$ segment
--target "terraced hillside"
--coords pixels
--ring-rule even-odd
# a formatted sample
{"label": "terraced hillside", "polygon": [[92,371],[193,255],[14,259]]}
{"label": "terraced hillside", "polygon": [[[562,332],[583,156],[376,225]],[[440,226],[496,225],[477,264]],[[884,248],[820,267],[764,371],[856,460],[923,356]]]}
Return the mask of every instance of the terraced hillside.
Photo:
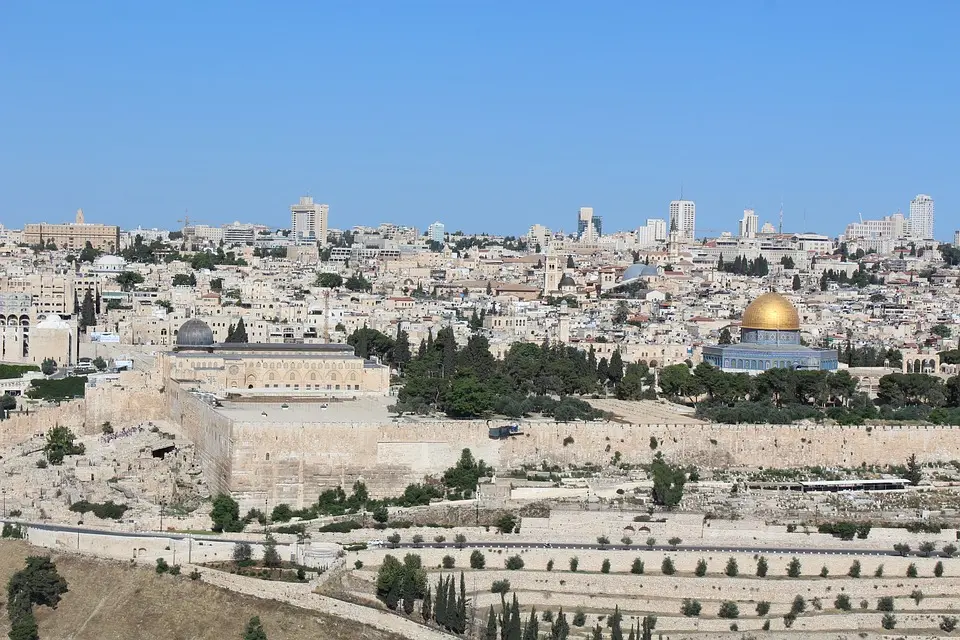
{"label": "terraced hillside", "polygon": [[[500,595],[490,592],[493,582],[507,580],[511,584],[507,599],[516,593],[523,609],[551,610],[555,614],[562,607],[572,626],[571,638],[591,638],[593,628],[618,606],[624,617],[623,627],[651,613],[657,617],[656,632],[669,639],[732,637],[854,638],[859,637],[948,637],[960,635],[960,623],[953,634],[941,631],[940,624],[960,615],[960,560],[954,558],[834,555],[813,553],[796,555],[710,554],[682,551],[651,551],[641,548],[628,550],[482,549],[486,569],[470,570],[471,549],[373,549],[357,554],[364,564],[340,582],[350,598],[372,599],[379,566],[386,554],[418,553],[429,573],[428,582],[435,585],[438,574],[465,571],[465,584],[476,605],[478,624],[484,627],[489,606],[500,607]],[[522,570],[505,570],[506,559],[518,554],[523,560]],[[725,603],[734,603],[737,616],[724,618],[720,612]],[[584,626],[571,624],[576,611],[583,612]],[[765,577],[756,576],[761,556],[767,568]],[[788,576],[794,557],[799,564],[797,577]],[[453,569],[440,569],[447,555],[453,557]],[[577,571],[570,571],[570,562],[577,557]],[[727,604],[723,613],[730,616],[735,608]]]}

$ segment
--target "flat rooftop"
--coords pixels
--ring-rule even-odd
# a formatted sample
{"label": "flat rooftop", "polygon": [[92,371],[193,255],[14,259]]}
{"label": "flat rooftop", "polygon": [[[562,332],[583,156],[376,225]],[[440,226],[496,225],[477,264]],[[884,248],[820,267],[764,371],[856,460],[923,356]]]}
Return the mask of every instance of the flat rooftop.
{"label": "flat rooftop", "polygon": [[[236,422],[270,423],[275,422],[320,422],[339,423],[362,422],[390,422],[395,416],[386,408],[396,402],[396,397],[370,397],[359,397],[355,400],[334,400],[326,403],[326,409],[322,409],[323,403],[319,402],[271,401],[265,398],[260,402],[237,402],[223,401],[221,406],[214,410]],[[288,408],[282,408],[284,403]]]}

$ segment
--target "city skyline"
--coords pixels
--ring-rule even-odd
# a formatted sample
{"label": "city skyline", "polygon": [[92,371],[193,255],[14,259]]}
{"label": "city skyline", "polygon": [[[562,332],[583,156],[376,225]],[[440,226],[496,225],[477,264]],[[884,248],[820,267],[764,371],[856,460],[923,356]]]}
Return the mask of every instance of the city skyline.
{"label": "city skyline", "polygon": [[[941,80],[958,47],[949,32],[960,7],[945,2],[916,8],[881,2],[866,13],[854,5],[745,3],[737,6],[649,7],[621,3],[588,8],[573,4],[512,6],[504,22],[505,4],[467,6],[427,2],[378,10],[295,4],[279,11],[222,4],[127,7],[123,13],[58,4],[57,12],[25,5],[10,8],[0,29],[0,55],[13,62],[2,72],[7,92],[0,116],[13,124],[0,154],[0,223],[16,227],[33,220],[64,221],[80,206],[104,224],[130,224],[132,206],[142,226],[169,226],[185,212],[200,223],[254,220],[281,227],[289,215],[289,198],[308,193],[331,207],[333,227],[398,219],[420,227],[444,219],[448,228],[516,235],[537,222],[573,231],[569,210],[592,206],[608,230],[637,228],[648,218],[667,216],[666,203],[681,196],[696,201],[699,226],[734,231],[744,206],[775,223],[783,201],[785,230],[838,234],[859,213],[871,219],[908,209],[910,197],[925,192],[937,199],[941,220],[949,220],[960,199],[951,157],[960,137],[952,112],[959,89]],[[903,36],[903,24],[925,23],[925,38],[907,48],[887,46]],[[324,26],[323,48],[288,35],[311,23]],[[667,25],[685,24],[685,47],[677,49]],[[681,101],[659,99],[678,85],[684,88]],[[940,224],[937,237],[948,241],[954,229]],[[924,86],[923,99],[899,87]]]}

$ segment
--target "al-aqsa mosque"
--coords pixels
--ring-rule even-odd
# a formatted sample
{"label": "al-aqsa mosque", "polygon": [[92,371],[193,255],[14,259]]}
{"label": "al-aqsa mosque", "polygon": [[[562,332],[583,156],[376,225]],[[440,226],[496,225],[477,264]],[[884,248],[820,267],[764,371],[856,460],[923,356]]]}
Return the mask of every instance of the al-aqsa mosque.
{"label": "al-aqsa mosque", "polygon": [[727,372],[738,372],[757,374],[772,368],[787,368],[801,370],[824,370],[833,371],[838,368],[838,354],[836,350],[807,347],[801,344],[799,315],[790,301],[780,294],[769,292],[759,296],[745,309],[741,323],[741,341],[737,344],[704,346],[702,360]]}

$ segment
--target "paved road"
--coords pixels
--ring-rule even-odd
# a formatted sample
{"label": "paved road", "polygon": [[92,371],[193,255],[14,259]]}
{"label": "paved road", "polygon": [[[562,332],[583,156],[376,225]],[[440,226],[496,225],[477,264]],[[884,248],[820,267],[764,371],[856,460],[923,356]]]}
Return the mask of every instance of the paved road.
{"label": "paved road", "polygon": [[[901,555],[893,550],[886,550],[855,548],[765,547],[722,545],[680,545],[676,547],[667,545],[636,545],[556,542],[550,543],[524,542],[475,541],[462,543],[451,542],[435,543],[422,543],[402,542],[395,545],[387,543],[381,545],[386,548],[414,549],[423,548],[447,548],[553,549],[568,550],[599,550],[728,553],[742,553],[800,555],[841,555],[896,556]],[[159,538],[177,540],[200,539],[230,543],[247,542],[254,545],[263,543],[263,537],[244,539],[225,539],[211,533],[210,535],[143,531],[134,532],[110,530],[48,523],[39,523],[0,519],[12,523],[48,531],[133,538]],[[910,556],[922,557],[920,553],[910,552]]]}

